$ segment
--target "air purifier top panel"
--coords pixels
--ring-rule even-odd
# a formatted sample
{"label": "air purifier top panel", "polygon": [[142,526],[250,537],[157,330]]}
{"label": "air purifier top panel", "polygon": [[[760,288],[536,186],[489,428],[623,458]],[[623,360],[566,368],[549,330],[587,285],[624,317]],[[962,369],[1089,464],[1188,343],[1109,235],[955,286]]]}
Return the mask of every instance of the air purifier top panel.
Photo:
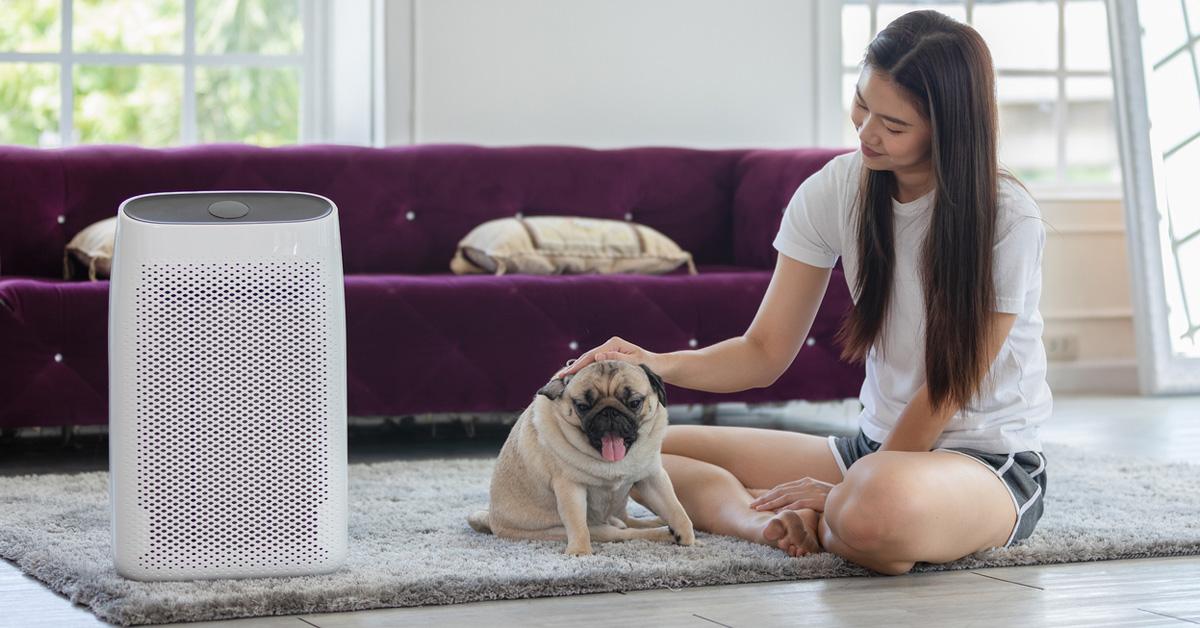
{"label": "air purifier top panel", "polygon": [[224,191],[220,192],[184,192],[147,194],[129,199],[122,206],[124,213],[138,221],[166,224],[229,224],[301,222],[319,219],[330,214],[332,206],[328,200],[317,195],[295,192]]}

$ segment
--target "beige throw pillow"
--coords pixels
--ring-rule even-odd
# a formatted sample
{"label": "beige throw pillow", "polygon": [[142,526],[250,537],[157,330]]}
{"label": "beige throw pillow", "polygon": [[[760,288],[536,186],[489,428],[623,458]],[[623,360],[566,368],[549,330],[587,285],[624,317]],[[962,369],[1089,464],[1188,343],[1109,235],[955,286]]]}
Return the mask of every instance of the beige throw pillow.
{"label": "beige throw pillow", "polygon": [[65,279],[72,279],[72,267],[68,256],[72,256],[88,268],[88,277],[93,281],[100,277],[107,278],[110,274],[114,245],[117,216],[94,223],[76,234],[67,245],[63,257]]}
{"label": "beige throw pillow", "polygon": [[536,216],[494,219],[477,226],[460,241],[449,268],[456,274],[491,273],[498,275],[509,273],[534,274],[636,273],[654,274],[667,273],[686,263],[690,274],[697,274],[691,255],[666,236],[650,227],[625,221],[564,216]]}

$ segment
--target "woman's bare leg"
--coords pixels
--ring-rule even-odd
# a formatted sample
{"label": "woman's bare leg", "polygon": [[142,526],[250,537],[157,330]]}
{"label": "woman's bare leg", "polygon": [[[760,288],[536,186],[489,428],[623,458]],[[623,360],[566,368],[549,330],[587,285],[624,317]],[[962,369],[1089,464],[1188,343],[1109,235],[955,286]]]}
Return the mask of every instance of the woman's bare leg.
{"label": "woman's bare leg", "polygon": [[[720,430],[720,426],[672,426],[663,447],[663,466],[671,478],[674,491],[698,530],[777,546],[796,556],[793,546],[807,546],[815,533],[821,548],[850,561],[882,573],[896,575],[908,572],[916,562],[943,563],[986,548],[1003,546],[1017,520],[1017,510],[1000,480],[980,463],[949,452],[878,452],[860,459],[843,479],[829,449],[812,437],[796,439],[749,428]],[[783,482],[805,476],[821,479],[822,474],[833,484],[822,514],[808,509],[774,512],[751,509],[753,497]],[[976,504],[972,509],[962,509],[962,503]]]}
{"label": "woman's bare leg", "polygon": [[825,437],[784,430],[731,426],[669,425],[660,453],[681,456],[710,463],[727,470],[739,480],[743,486],[752,489],[770,489],[780,484],[806,477],[810,477],[833,484],[842,482],[842,474]]}
{"label": "woman's bare leg", "polygon": [[[757,511],[749,505],[754,498],[750,491],[729,471],[717,465],[679,455],[662,454],[663,465],[671,479],[674,490],[682,505],[691,518],[696,529],[711,533],[732,536],[771,546],[779,546],[778,542],[763,538],[763,530],[776,513],[769,511]],[[631,492],[631,497],[640,502],[636,489]]]}
{"label": "woman's bare leg", "polygon": [[[664,466],[670,476],[677,495],[698,529],[706,531],[727,530],[720,533],[778,547],[794,555],[822,550],[817,538],[819,513],[809,510],[775,512],[750,508],[750,501],[781,483],[808,477],[836,484],[841,481],[842,475],[825,437],[782,430],[726,426],[670,425],[662,446]],[[633,499],[638,500],[637,492],[630,492]],[[696,523],[697,515],[705,520]]]}

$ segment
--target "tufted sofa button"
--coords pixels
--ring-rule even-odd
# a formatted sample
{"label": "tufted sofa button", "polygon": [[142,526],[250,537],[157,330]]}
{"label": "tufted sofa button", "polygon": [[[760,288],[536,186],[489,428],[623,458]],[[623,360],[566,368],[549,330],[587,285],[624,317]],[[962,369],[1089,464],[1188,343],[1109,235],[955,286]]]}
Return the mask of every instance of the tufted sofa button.
{"label": "tufted sofa button", "polygon": [[65,216],[60,214],[57,218],[58,225],[59,224],[64,224],[65,222]]}
{"label": "tufted sofa button", "polygon": [[578,344],[576,341],[572,340],[573,341],[570,341],[568,346],[570,350],[574,351],[578,350]]}
{"label": "tufted sofa button", "polygon": [[811,346],[815,345],[816,343],[816,339],[812,337],[809,337],[806,341],[806,345]]}
{"label": "tufted sofa button", "polygon": [[690,339],[688,343],[690,347],[694,348],[698,346],[698,342],[697,339],[693,338],[694,339]]}
{"label": "tufted sofa button", "polygon": [[632,213],[627,211],[624,215],[624,219],[627,221],[632,221],[633,217]]}
{"label": "tufted sofa button", "polygon": [[405,216],[407,220],[411,221],[415,219],[415,212],[411,211],[408,211]]}

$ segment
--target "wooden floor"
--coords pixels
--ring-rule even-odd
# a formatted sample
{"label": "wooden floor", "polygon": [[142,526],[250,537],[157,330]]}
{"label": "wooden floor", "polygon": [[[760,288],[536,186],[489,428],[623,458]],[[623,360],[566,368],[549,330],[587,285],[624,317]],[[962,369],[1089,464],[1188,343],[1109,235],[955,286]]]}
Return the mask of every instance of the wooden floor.
{"label": "wooden floor", "polygon": [[[625,625],[684,626],[1000,626],[1180,626],[1200,624],[1200,556],[984,569],[868,578],[840,578],[586,595],[409,608],[188,623],[187,627],[222,626],[358,627],[410,625],[532,626]],[[1055,416],[1043,429],[1043,440],[1075,443],[1095,450],[1194,461],[1200,458],[1200,397],[1143,398],[1131,397],[1055,397]],[[453,455],[495,456],[503,439],[503,429],[478,430],[468,439],[443,426],[441,437],[417,438],[396,428],[351,431],[350,462]],[[0,561],[0,626],[106,626],[82,606],[74,605],[5,561]],[[65,448],[52,438],[24,439],[0,446],[0,474],[107,469],[106,441],[77,438]],[[848,415],[818,418],[796,416],[793,409],[748,413],[722,408],[721,424],[763,425],[823,433],[846,432],[854,426]],[[693,417],[683,412],[671,414],[674,422],[695,422]]]}

